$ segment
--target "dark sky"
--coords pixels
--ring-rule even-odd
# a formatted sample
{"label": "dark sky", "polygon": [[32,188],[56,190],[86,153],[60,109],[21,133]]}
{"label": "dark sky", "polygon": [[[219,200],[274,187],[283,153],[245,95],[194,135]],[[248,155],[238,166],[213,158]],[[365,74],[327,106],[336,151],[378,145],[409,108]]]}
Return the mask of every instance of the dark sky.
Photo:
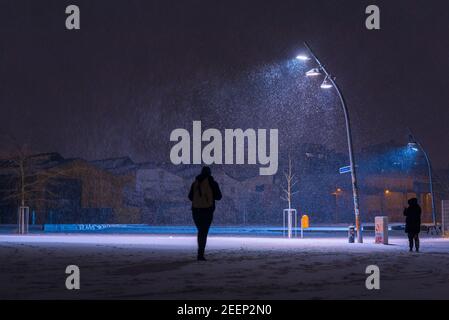
{"label": "dark sky", "polygon": [[[428,150],[436,166],[441,168],[449,166],[449,4],[448,0],[340,1],[323,0],[265,1],[204,1],[98,0],[44,1],[0,0],[0,127],[40,152],[57,151],[68,157],[80,156],[90,159],[128,155],[137,160],[167,161],[170,149],[169,132],[178,127],[189,128],[193,120],[203,120],[204,127],[229,128],[279,128],[281,143],[322,142],[330,147],[345,150],[344,119],[334,93],[319,90],[319,80],[306,79],[302,74],[313,65],[303,66],[290,59],[302,50],[302,42],[307,41],[337,79],[346,98],[351,115],[356,149],[392,139],[406,142],[406,128],[410,127]],[[65,6],[76,3],[81,9],[81,31],[65,30]],[[381,31],[368,31],[365,27],[365,7],[375,3],[381,8]]]}

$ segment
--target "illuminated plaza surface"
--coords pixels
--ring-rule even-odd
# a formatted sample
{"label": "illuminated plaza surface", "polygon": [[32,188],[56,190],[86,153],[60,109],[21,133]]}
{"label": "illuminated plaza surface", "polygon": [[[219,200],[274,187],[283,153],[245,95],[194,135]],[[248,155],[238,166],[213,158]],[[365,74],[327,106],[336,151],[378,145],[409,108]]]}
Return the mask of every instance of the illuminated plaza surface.
{"label": "illuminated plaza surface", "polygon": [[[210,236],[208,243],[206,262],[197,262],[195,255],[196,238],[192,235],[41,234],[19,235],[0,235],[0,299],[242,299],[433,299],[449,299],[449,239],[423,235],[421,253],[409,253],[407,241],[404,232],[394,232],[390,239],[390,246],[374,244],[373,233],[367,232],[363,244],[349,244],[343,233],[327,234],[326,238],[318,234],[308,234],[306,239],[288,239],[276,237],[229,236]],[[81,274],[81,289],[69,291],[65,287],[65,267],[74,264],[80,267]],[[380,268],[380,290],[367,290],[365,286],[365,267],[375,264]]]}

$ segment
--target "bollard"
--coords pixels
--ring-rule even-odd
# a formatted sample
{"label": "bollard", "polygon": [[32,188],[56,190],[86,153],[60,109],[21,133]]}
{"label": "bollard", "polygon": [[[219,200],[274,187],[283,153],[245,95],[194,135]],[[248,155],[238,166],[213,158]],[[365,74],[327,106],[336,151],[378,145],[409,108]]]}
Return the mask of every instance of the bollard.
{"label": "bollard", "polygon": [[353,226],[349,226],[348,231],[348,242],[350,243],[354,243],[355,241],[355,227]]}

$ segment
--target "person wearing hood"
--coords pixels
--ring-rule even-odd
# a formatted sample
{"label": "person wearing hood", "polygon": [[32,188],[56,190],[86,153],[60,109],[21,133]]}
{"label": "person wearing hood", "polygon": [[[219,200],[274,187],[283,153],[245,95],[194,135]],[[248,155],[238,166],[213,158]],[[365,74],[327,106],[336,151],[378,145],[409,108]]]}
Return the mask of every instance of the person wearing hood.
{"label": "person wearing hood", "polygon": [[419,252],[419,235],[421,227],[421,208],[418,203],[418,198],[412,198],[408,200],[409,207],[404,209],[404,215],[406,218],[406,224],[405,231],[408,235],[409,243],[409,248],[410,252],[413,251],[413,246],[415,246],[416,252]]}
{"label": "person wearing hood", "polygon": [[222,195],[218,184],[211,175],[211,169],[206,166],[202,168],[201,174],[197,176],[194,182],[192,183],[188,197],[192,203],[192,214],[194,222],[198,231],[197,237],[198,247],[198,251],[197,260],[202,261],[206,260],[204,255],[209,229],[212,222],[215,209],[215,201],[221,199]]}

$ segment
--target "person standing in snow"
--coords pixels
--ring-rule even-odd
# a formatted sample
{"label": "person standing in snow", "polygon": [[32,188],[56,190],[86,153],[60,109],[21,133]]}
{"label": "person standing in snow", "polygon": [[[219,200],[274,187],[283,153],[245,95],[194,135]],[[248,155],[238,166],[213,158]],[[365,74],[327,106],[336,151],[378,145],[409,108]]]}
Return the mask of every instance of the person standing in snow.
{"label": "person standing in snow", "polygon": [[408,200],[409,207],[404,209],[404,215],[406,218],[406,224],[405,231],[408,235],[409,243],[409,251],[413,251],[413,246],[415,246],[416,252],[419,252],[419,235],[421,227],[421,208],[418,203],[418,198],[412,198]]}
{"label": "person standing in snow", "polygon": [[192,203],[192,214],[194,222],[198,231],[197,239],[198,245],[198,251],[197,260],[202,261],[206,260],[204,256],[209,229],[213,219],[213,215],[215,208],[215,201],[221,199],[222,195],[218,184],[211,175],[211,171],[209,167],[206,166],[202,168],[201,174],[197,176],[194,182],[192,183],[188,197]]}

